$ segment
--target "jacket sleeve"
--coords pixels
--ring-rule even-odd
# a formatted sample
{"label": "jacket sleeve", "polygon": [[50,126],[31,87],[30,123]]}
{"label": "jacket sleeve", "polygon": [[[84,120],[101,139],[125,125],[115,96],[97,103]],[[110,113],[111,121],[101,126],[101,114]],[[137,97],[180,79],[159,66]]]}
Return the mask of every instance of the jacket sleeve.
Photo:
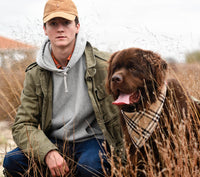
{"label": "jacket sleeve", "polygon": [[26,154],[30,157],[33,158],[38,158],[41,163],[45,164],[44,159],[46,155],[50,150],[57,149],[57,148],[48,138],[43,131],[39,128],[41,112],[39,97],[37,94],[37,84],[34,79],[35,77],[31,72],[27,72],[26,75],[24,83],[24,88],[21,94],[21,104],[18,109],[14,124],[13,125],[12,130],[13,138],[19,148]]}

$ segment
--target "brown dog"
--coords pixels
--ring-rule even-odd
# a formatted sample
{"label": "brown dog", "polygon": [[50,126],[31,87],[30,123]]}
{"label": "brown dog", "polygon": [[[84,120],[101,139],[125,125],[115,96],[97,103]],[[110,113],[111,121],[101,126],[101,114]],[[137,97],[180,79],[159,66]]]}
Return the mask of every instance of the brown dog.
{"label": "brown dog", "polygon": [[[130,150],[131,160],[134,166],[138,165],[140,169],[147,170],[150,160],[156,167],[152,169],[158,172],[167,167],[162,158],[163,154],[160,152],[168,145],[164,146],[165,142],[170,142],[170,148],[176,148],[176,144],[173,139],[174,135],[179,134],[179,125],[182,120],[189,119],[192,125],[197,125],[196,117],[198,117],[200,108],[198,104],[193,101],[176,79],[167,80],[167,63],[157,54],[151,51],[139,49],[140,48],[130,48],[114,53],[111,57],[109,63],[107,80],[106,85],[108,92],[113,95],[115,101],[112,103],[117,105],[121,111],[121,123],[127,145],[130,146]],[[194,126],[193,130],[197,141],[198,139],[198,126]],[[185,135],[189,143],[190,135],[189,131],[187,128]],[[145,172],[137,172],[138,176],[145,176]]]}

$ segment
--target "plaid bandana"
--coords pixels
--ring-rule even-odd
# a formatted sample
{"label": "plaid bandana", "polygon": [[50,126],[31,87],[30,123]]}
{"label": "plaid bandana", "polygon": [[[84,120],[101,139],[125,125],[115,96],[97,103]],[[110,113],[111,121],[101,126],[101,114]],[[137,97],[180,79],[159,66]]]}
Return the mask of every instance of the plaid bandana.
{"label": "plaid bandana", "polygon": [[167,87],[164,85],[161,91],[161,93],[158,97],[156,102],[149,106],[148,110],[145,109],[141,111],[135,112],[126,112],[122,110],[121,111],[123,116],[125,120],[128,131],[129,134],[134,145],[138,148],[142,147],[151,135],[155,129],[158,123],[160,116],[161,111],[163,106],[166,94]]}

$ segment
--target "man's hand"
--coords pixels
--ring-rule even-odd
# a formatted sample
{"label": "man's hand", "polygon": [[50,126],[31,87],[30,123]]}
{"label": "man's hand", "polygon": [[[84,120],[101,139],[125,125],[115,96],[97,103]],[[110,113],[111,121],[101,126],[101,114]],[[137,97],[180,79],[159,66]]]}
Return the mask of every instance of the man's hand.
{"label": "man's hand", "polygon": [[47,165],[50,170],[52,176],[54,177],[58,176],[62,176],[66,175],[69,171],[68,165],[67,164],[64,158],[60,155],[58,151],[54,150],[53,150],[49,152],[48,152],[45,158],[45,161]]}

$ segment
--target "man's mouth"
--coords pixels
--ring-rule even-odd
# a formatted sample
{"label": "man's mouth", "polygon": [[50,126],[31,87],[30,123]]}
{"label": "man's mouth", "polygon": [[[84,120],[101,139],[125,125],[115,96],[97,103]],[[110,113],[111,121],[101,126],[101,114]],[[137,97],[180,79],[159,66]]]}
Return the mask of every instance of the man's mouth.
{"label": "man's mouth", "polygon": [[120,92],[119,96],[118,97],[112,104],[118,105],[122,105],[126,104],[127,105],[136,103],[140,100],[141,94],[141,92],[139,91],[135,91],[135,92],[128,94]]}
{"label": "man's mouth", "polygon": [[59,36],[55,38],[59,39],[63,39],[67,37],[65,36]]}

